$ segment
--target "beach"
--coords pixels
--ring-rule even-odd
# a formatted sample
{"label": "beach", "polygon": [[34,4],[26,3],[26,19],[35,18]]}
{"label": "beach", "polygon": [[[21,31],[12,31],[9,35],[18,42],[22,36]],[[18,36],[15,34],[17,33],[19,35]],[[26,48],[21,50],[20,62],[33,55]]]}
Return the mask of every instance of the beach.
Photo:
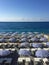
{"label": "beach", "polygon": [[[48,51],[49,51],[49,35],[48,34],[40,33],[40,32],[21,32],[20,34],[19,32],[2,32],[2,33],[0,33],[0,50],[1,52],[0,53],[5,50],[8,51],[10,50],[10,53],[12,53],[14,57],[13,63],[18,63],[18,65],[19,65],[19,62],[21,64],[21,63],[26,65],[26,64],[31,64],[31,61],[32,61],[32,63],[34,63],[34,65],[35,65],[35,62],[40,62],[41,63],[41,61],[40,60],[42,60],[44,62],[45,65],[45,62],[48,62],[49,59]],[[42,51],[45,53],[46,53],[46,54],[38,55],[38,54],[36,55],[36,52],[39,51],[40,53],[39,54],[42,53]],[[18,52],[19,55],[18,60],[15,57],[17,57],[16,55],[17,55],[16,52]],[[7,59],[9,58],[10,59],[10,58],[13,58],[13,57],[11,57],[11,54],[10,54],[10,56],[9,55]],[[0,54],[0,57],[4,58],[2,56],[2,54]],[[10,62],[7,60],[8,63]],[[16,62],[16,60],[18,61]],[[23,62],[23,60],[25,61]],[[3,54],[4,55],[4,53]],[[43,55],[45,55],[43,56]],[[40,51],[41,51],[41,52]],[[6,53],[6,52],[5,53]],[[8,53],[7,53],[8,54]],[[5,55],[6,55],[6,54]],[[46,54],[47,54],[47,55]],[[10,58],[9,57],[10,57]],[[1,59],[0,60],[1,60]],[[5,60],[5,59],[4,59]],[[3,60],[2,60],[3,61]],[[12,60],[11,60],[12,61]],[[14,62],[15,61],[15,62]],[[1,62],[0,62],[1,63]],[[10,63],[11,63],[11,62]],[[25,62],[25,63],[24,63]]]}

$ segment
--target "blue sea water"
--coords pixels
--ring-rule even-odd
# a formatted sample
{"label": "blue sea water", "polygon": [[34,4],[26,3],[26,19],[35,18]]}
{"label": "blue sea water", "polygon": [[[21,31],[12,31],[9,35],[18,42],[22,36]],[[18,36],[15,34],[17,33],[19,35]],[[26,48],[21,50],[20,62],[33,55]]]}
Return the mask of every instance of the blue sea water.
{"label": "blue sea water", "polygon": [[0,22],[0,32],[13,32],[17,31],[18,32],[30,32],[28,31],[35,32],[40,32],[49,33],[49,22]]}

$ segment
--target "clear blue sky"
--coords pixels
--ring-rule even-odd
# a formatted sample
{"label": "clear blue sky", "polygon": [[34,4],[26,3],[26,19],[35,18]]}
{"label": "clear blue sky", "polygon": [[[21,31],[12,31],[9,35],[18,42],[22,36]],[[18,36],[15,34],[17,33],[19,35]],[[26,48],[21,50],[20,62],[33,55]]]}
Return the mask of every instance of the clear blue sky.
{"label": "clear blue sky", "polygon": [[27,20],[25,21],[30,20],[36,20],[34,19],[39,20],[49,20],[49,0],[0,0],[0,21],[7,21],[5,20],[9,21],[13,21],[11,20],[15,21],[20,20],[18,21],[23,20]]}

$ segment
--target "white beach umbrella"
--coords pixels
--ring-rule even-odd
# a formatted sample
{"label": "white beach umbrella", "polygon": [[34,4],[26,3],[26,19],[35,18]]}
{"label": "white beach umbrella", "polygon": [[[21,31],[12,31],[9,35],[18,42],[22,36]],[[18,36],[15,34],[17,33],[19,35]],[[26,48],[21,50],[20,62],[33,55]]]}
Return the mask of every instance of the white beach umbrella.
{"label": "white beach umbrella", "polygon": [[42,38],[41,36],[40,41],[47,42],[49,40],[47,38],[43,37]]}
{"label": "white beach umbrella", "polygon": [[31,34],[26,37],[28,38],[33,38],[34,36],[34,34]]}
{"label": "white beach umbrella", "polygon": [[30,41],[35,42],[39,41],[39,39],[35,37],[33,38],[31,38]]}
{"label": "white beach umbrella", "polygon": [[34,33],[30,32],[27,32],[28,35],[32,35]]}
{"label": "white beach umbrella", "polygon": [[29,47],[31,45],[27,42],[24,42],[20,44],[20,47]]}
{"label": "white beach umbrella", "polygon": [[25,32],[22,32],[21,35],[26,34]]}
{"label": "white beach umbrella", "polygon": [[18,32],[14,32],[11,36],[15,36],[18,35]]}
{"label": "white beach umbrella", "polygon": [[24,50],[20,49],[18,53],[20,56],[31,56],[31,52],[27,50]]}
{"label": "white beach umbrella", "polygon": [[49,42],[48,43],[47,41],[46,46],[49,47]]}
{"label": "white beach umbrella", "polygon": [[19,41],[22,42],[26,42],[27,40],[27,38],[23,38]]}
{"label": "white beach umbrella", "polygon": [[35,34],[39,34],[39,32],[32,32]]}
{"label": "white beach umbrella", "polygon": [[27,37],[26,34],[22,34],[21,37],[22,38],[26,38]]}
{"label": "white beach umbrella", "polygon": [[0,42],[5,42],[5,39],[4,38],[0,38]]}
{"label": "white beach umbrella", "polygon": [[42,48],[43,46],[43,44],[41,43],[32,43],[31,46],[35,48]]}
{"label": "white beach umbrella", "polygon": [[6,38],[10,37],[12,33],[6,33],[2,36],[5,38]]}
{"label": "white beach umbrella", "polygon": [[49,51],[45,50],[41,49],[43,50],[37,50],[35,54],[35,56],[42,58],[44,58],[49,57]]}
{"label": "white beach umbrella", "polygon": [[6,56],[11,53],[10,52],[9,50],[8,50],[0,50],[0,56]]}
{"label": "white beach umbrella", "polygon": [[7,40],[10,42],[16,42],[16,38],[11,38]]}

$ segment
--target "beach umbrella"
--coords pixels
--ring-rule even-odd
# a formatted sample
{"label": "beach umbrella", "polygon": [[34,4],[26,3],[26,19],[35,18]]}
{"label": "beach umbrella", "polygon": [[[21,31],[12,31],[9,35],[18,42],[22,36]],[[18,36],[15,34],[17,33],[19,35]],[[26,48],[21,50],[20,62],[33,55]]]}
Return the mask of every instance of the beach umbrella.
{"label": "beach umbrella", "polygon": [[6,56],[10,54],[10,51],[8,50],[0,50],[0,56]]}
{"label": "beach umbrella", "polygon": [[22,32],[21,35],[26,34],[25,32]]}
{"label": "beach umbrella", "polygon": [[0,38],[4,37],[3,36],[3,35],[0,31]]}
{"label": "beach umbrella", "polygon": [[34,36],[34,34],[31,34],[26,37],[28,38],[33,38]]}
{"label": "beach umbrella", "polygon": [[42,35],[44,34],[37,34],[37,36],[36,34],[37,38],[45,37]]}
{"label": "beach umbrella", "polygon": [[44,37],[48,39],[48,35],[44,34]]}
{"label": "beach umbrella", "polygon": [[5,42],[5,39],[4,38],[0,38],[0,42]]}
{"label": "beach umbrella", "polygon": [[20,49],[18,53],[20,56],[31,56],[31,52],[27,50],[24,50]]}
{"label": "beach umbrella", "polygon": [[39,34],[39,32],[32,32],[35,34]]}
{"label": "beach umbrella", "polygon": [[43,44],[41,43],[32,43],[31,46],[35,48],[42,48],[43,46]]}
{"label": "beach umbrella", "polygon": [[39,39],[35,37],[33,38],[31,38],[30,41],[35,42],[39,41]]}
{"label": "beach umbrella", "polygon": [[27,35],[32,35],[34,33],[30,32],[26,32],[29,34]]}
{"label": "beach umbrella", "polygon": [[2,36],[5,38],[10,38],[10,37],[12,33],[6,33]]}
{"label": "beach umbrella", "polygon": [[46,46],[49,47],[49,42],[48,43],[47,41]]}
{"label": "beach umbrella", "polygon": [[21,33],[21,38],[26,38],[27,36],[27,34],[23,33],[22,35]]}
{"label": "beach umbrella", "polygon": [[0,36],[3,35],[0,31]]}
{"label": "beach umbrella", "polygon": [[11,36],[15,36],[18,35],[18,32],[14,32]]}
{"label": "beach umbrella", "polygon": [[28,36],[24,35],[21,35],[21,38],[26,38]]}
{"label": "beach umbrella", "polygon": [[43,37],[42,38],[41,36],[40,41],[45,42],[49,41],[46,39],[48,38]]}
{"label": "beach umbrella", "polygon": [[7,41],[12,42],[16,42],[16,38],[11,38]]}
{"label": "beach umbrella", "polygon": [[27,40],[27,38],[23,38],[19,41],[22,42],[26,42]]}
{"label": "beach umbrella", "polygon": [[49,57],[49,51],[45,50],[37,50],[35,54],[35,56],[42,58],[44,58]]}
{"label": "beach umbrella", "polygon": [[20,44],[20,47],[29,47],[31,45],[27,42],[24,42]]}
{"label": "beach umbrella", "polygon": [[11,33],[6,33],[2,36],[9,36],[10,34]]}

